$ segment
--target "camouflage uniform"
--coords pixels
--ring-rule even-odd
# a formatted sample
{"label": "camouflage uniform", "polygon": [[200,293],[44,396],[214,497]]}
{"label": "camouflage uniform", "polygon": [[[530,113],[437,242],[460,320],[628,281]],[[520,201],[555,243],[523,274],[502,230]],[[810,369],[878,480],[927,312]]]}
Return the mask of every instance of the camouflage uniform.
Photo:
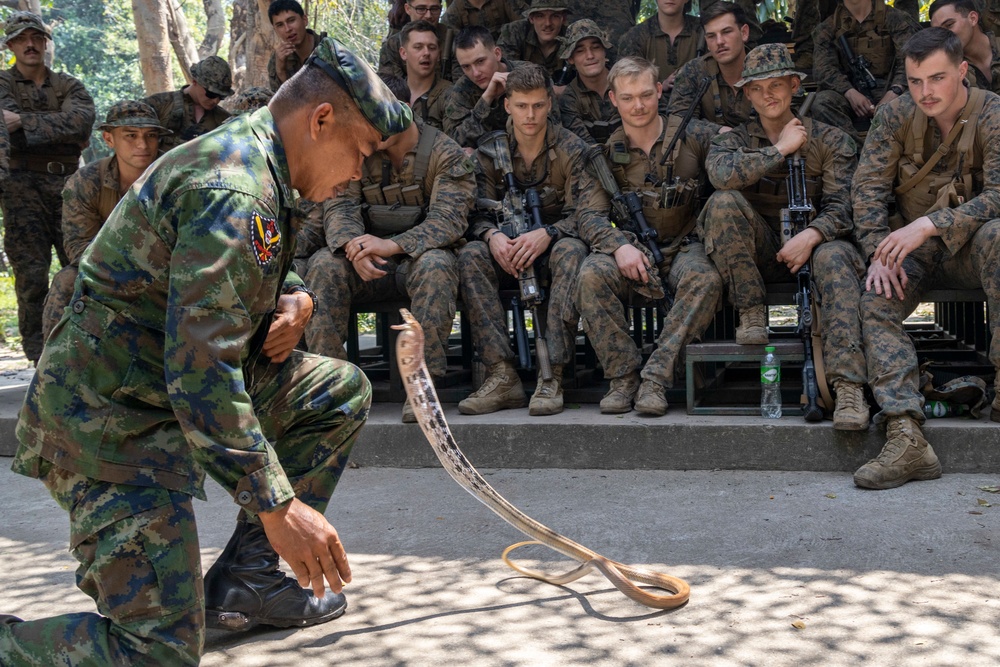
{"label": "camouflage uniform", "polygon": [[[585,86],[578,75],[567,85],[558,100],[562,124],[589,144],[604,143],[610,135],[621,123],[618,111],[611,102],[607,90],[603,95]],[[589,19],[582,19],[571,24],[565,37],[561,38],[562,45],[560,56],[565,59],[570,57],[580,41],[591,36],[600,40],[606,51],[612,47],[605,32]]]}
{"label": "camouflage uniform", "polygon": [[977,4],[981,7],[980,14],[980,24],[983,30],[1000,34],[1000,0],[979,0]]}
{"label": "camouflage uniform", "polygon": [[[707,252],[727,286],[730,300],[741,312],[765,303],[765,282],[790,281],[793,277],[786,266],[775,259],[781,247],[779,210],[787,206],[787,160],[772,145],[759,121],[755,119],[715,137],[705,165],[710,180],[717,189],[705,205],[699,221]],[[845,240],[851,233],[850,179],[855,167],[856,147],[853,140],[839,129],[806,118],[808,140],[803,149],[808,196],[818,212],[808,226],[821,234],[823,241],[814,250],[811,260],[813,280],[821,296],[836,295],[823,300],[824,357],[831,382],[842,378],[859,384],[865,381],[863,354],[859,346],[860,326],[857,315],[863,266],[853,247]]]}
{"label": "camouflage uniform", "polygon": [[658,77],[661,81],[665,80],[682,66],[700,56],[706,51],[704,36],[698,17],[683,15],[684,26],[680,33],[672,40],[660,27],[658,14],[654,13],[651,17],[631,29],[621,38],[618,48],[618,57],[635,56],[644,58],[654,63],[659,69]]}
{"label": "camouflage uniform", "polygon": [[[161,125],[173,132],[161,138],[161,150],[166,151],[222,125],[231,115],[220,106],[205,111],[200,121],[195,121],[195,104],[192,98],[185,93],[187,86],[179,90],[160,93],[147,97],[144,101],[155,109]],[[211,56],[192,66],[192,78],[207,90],[224,98],[234,93],[231,87],[231,73],[228,63],[218,56]]]}
{"label": "camouflage uniform", "polygon": [[[16,65],[0,73],[0,107],[21,115],[21,128],[9,134],[10,146],[10,174],[0,198],[3,210],[4,250],[13,268],[18,309],[18,324],[24,352],[28,359],[36,362],[43,348],[42,323],[43,305],[49,285],[49,270],[54,246],[62,266],[68,263],[63,247],[61,223],[62,191],[67,179],[78,167],[81,150],[88,140],[95,117],[93,100],[80,81],[68,75],[46,69],[46,79],[40,87],[22,75]],[[8,39],[27,29],[35,29],[50,37],[40,18],[27,12],[12,14],[6,25]]]}
{"label": "camouflage uniform", "polygon": [[[895,194],[903,224],[908,223],[926,213],[941,234],[931,238],[905,258],[902,265],[908,278],[904,300],[877,295],[872,289],[861,296],[864,343],[867,354],[869,380],[881,410],[876,420],[905,415],[923,424],[923,399],[919,389],[918,360],[913,344],[903,327],[903,320],[916,306],[924,292],[932,287],[983,288],[987,294],[990,328],[994,333],[989,352],[990,361],[1000,370],[1000,240],[1000,135],[1000,97],[984,90],[985,103],[977,119],[970,119],[966,127],[975,129],[974,136],[962,136],[922,182],[905,194]],[[943,140],[935,122],[929,122],[909,96],[904,96],[880,108],[872,124],[853,183],[853,200],[858,240],[864,255],[869,258],[890,231],[887,203],[894,190],[933,155]],[[965,203],[945,202],[945,207],[930,213],[938,192],[957,175],[966,196]],[[922,132],[924,141],[916,140]]]}
{"label": "camouflage uniform", "polygon": [[966,79],[970,86],[982,88],[1000,94],[1000,40],[991,32],[987,32],[986,34],[990,42],[992,54],[990,71],[987,74],[979,70],[970,60]]}
{"label": "camouflage uniform", "polygon": [[489,30],[494,39],[498,39],[502,27],[506,24],[519,20],[523,11],[527,9],[527,3],[522,0],[484,0],[480,8],[476,8],[469,0],[451,0],[439,22],[457,32],[468,26],[481,25]]}
{"label": "camouflage uniform", "polygon": [[727,83],[721,73],[718,65],[711,55],[707,54],[684,65],[677,73],[668,106],[669,115],[683,115],[694,102],[701,81],[707,76],[712,80],[693,116],[692,126],[698,127],[700,121],[708,123],[710,128],[717,131],[720,126],[734,127],[749,120],[753,107],[740,88],[735,89]]}
{"label": "camouflage uniform", "polygon": [[811,115],[824,123],[838,127],[858,139],[854,123],[855,116],[845,95],[854,85],[849,76],[851,70],[849,62],[842,52],[838,43],[839,35],[845,35],[855,56],[864,55],[871,63],[870,70],[878,85],[872,104],[877,103],[892,86],[908,87],[901,52],[902,46],[920,27],[913,18],[899,10],[885,5],[883,0],[873,0],[873,9],[860,24],[841,2],[831,16],[823,21],[814,33],[813,73],[820,88]]}
{"label": "camouflage uniform", "polygon": [[[97,600],[99,613],[80,613],[0,626],[0,654],[20,664],[197,664],[203,648],[206,609],[191,496],[202,498],[205,471],[230,492],[245,516],[272,509],[296,497],[323,512],[369,409],[370,386],[361,372],[351,364],[294,351],[285,362],[273,363],[260,355],[278,297],[302,284],[289,270],[294,245],[290,214],[294,199],[284,146],[268,109],[242,117],[164,156],[130,189],[82,260],[74,303],[52,334],[27,393],[16,431],[21,444],[12,467],[16,472],[41,479],[70,515],[71,547],[79,562],[78,586]],[[384,134],[401,131],[410,114],[389,102],[391,94],[383,88],[363,98],[362,113]],[[357,76],[340,60],[344,79]]]}
{"label": "camouflage uniform", "polygon": [[[453,245],[463,237],[476,192],[473,163],[453,140],[430,126],[420,126],[421,141],[429,144],[429,163],[423,168],[424,176],[417,182],[413,171],[422,153],[419,142],[407,155],[400,170],[394,168],[387,155],[377,152],[364,161],[361,182],[352,182],[346,193],[323,204],[325,245],[310,258],[305,279],[324,306],[312,319],[305,332],[309,351],[344,360],[351,304],[403,298],[411,300],[411,309],[426,335],[425,358],[430,375],[441,377],[445,374],[447,342],[456,310],[459,276]],[[365,233],[394,240],[406,253],[390,259],[382,268],[388,275],[366,282],[359,276],[341,248],[351,240]],[[391,191],[417,184],[420,194],[407,195],[407,203],[400,207]],[[385,168],[389,170],[388,183],[381,185]]]}
{"label": "camouflage uniform", "polygon": [[445,104],[448,92],[452,87],[450,83],[443,79],[438,79],[429,91],[418,98],[412,105],[413,114],[423,122],[439,130],[444,131]]}
{"label": "camouflage uniform", "polygon": [[[278,77],[276,66],[276,52],[272,52],[267,65],[268,81],[271,91],[276,91],[283,82]],[[287,78],[291,78],[303,65],[303,61],[294,50],[293,52],[285,58],[285,66]],[[313,38],[314,49],[321,41],[327,37],[327,33],[325,32],[318,34],[311,29],[306,29],[307,34]]]}
{"label": "camouflage uniform", "polygon": [[[758,44],[763,34],[757,16],[757,5],[759,4],[757,0],[729,0],[743,9],[749,29],[748,45],[753,46]],[[702,14],[719,0],[701,0],[699,12]]]}
{"label": "camouflage uniform", "polygon": [[[560,53],[561,49],[558,41],[554,46],[553,50],[548,56],[543,53],[539,44],[538,37],[529,19],[523,18],[503,26],[497,44],[505,57],[538,64],[544,68],[552,75],[562,69],[564,64],[564,58]],[[544,4],[555,6],[563,3],[547,0]],[[566,35],[566,25],[564,25],[560,35]]]}
{"label": "camouflage uniform", "polygon": [[[700,190],[705,180],[703,166],[712,134],[693,128],[675,146],[673,164],[660,166],[660,159],[680,125],[680,117],[662,118],[663,132],[648,156],[641,148],[631,146],[623,128],[618,129],[604,146],[614,175],[621,190],[639,192],[647,220],[658,232],[661,249],[677,249],[675,257],[664,256],[666,262],[658,267],[675,299],[663,325],[656,348],[641,373],[643,379],[652,380],[664,387],[672,387],[677,360],[685,345],[703,332],[711,322],[721,302],[723,284],[718,272],[706,256],[704,246],[693,234]],[[629,333],[623,302],[627,304],[635,290],[621,273],[613,257],[602,253],[593,253],[586,258],[580,271],[577,304],[584,327],[607,377],[619,378],[637,372],[643,357]],[[670,184],[674,173],[684,185],[684,192],[670,209],[663,207],[663,188],[651,186],[651,181]],[[674,245],[678,235],[685,239]]]}
{"label": "camouflage uniform", "polygon": [[632,11],[631,2],[624,0],[566,0],[572,16],[579,18],[587,18],[592,20],[607,32],[611,43],[617,44],[624,34],[635,25],[635,16]]}
{"label": "camouflage uniform", "polygon": [[[605,192],[585,168],[586,144],[567,130],[550,122],[546,131],[546,149],[528,168],[518,152],[512,129],[508,131],[515,176],[520,183],[529,183],[544,178],[538,187],[543,206],[543,222],[558,230],[559,238],[549,247],[546,259],[551,275],[547,308],[546,333],[552,365],[564,365],[572,359],[578,320],[574,297],[578,269],[590,249],[610,253],[627,241],[622,232],[611,227],[607,218],[609,202]],[[467,309],[475,347],[484,364],[489,366],[514,359],[508,334],[507,319],[499,298],[500,285],[516,285],[515,279],[504,272],[494,260],[485,239],[486,235],[497,228],[494,221],[480,212],[470,220],[470,237],[476,239],[463,247],[458,254],[464,303]],[[490,156],[480,150],[476,153],[482,170],[477,175],[479,198],[501,200],[504,194],[503,177]]]}
{"label": "camouflage uniform", "polygon": [[237,116],[242,114],[251,113],[268,104],[273,94],[269,89],[255,86],[246,89],[240,93],[232,97],[226,104],[226,110],[233,116]]}
{"label": "camouflage uniform", "polygon": [[[440,78],[451,83],[459,80],[463,75],[462,69],[455,57],[453,43],[455,31],[440,22],[435,25],[440,49],[440,59],[438,74]],[[400,30],[391,29],[380,49],[378,71],[380,75],[390,75],[406,79],[405,63],[399,53],[401,45]]]}

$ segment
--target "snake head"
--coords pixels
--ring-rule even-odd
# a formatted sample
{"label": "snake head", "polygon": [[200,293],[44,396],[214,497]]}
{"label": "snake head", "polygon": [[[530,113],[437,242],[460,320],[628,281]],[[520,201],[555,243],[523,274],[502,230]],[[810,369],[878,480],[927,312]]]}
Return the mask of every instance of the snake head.
{"label": "snake head", "polygon": [[393,325],[391,328],[395,330],[406,331],[415,329],[422,333],[422,329],[419,323],[409,310],[405,308],[400,308],[400,314],[403,319],[403,324]]}

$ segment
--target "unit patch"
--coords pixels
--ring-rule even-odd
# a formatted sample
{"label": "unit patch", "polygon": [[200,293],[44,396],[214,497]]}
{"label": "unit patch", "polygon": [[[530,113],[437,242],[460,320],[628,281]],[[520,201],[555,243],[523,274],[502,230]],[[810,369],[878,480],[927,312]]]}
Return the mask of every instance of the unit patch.
{"label": "unit patch", "polygon": [[263,266],[269,264],[280,249],[281,238],[276,219],[265,217],[254,210],[251,222],[251,234],[254,252],[259,265]]}

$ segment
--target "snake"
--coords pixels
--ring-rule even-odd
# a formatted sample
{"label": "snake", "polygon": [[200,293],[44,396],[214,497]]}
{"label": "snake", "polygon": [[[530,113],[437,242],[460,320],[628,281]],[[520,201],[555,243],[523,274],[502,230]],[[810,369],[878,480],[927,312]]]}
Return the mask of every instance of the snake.
{"label": "snake", "polygon": [[[522,575],[557,586],[568,584],[595,570],[602,574],[622,593],[639,604],[656,609],[674,609],[688,602],[690,595],[690,585],[684,580],[664,573],[611,560],[571,540],[525,514],[500,495],[482,476],[460,449],[449,427],[424,361],[424,333],[419,323],[407,309],[400,309],[403,323],[392,327],[399,331],[396,343],[397,361],[409,401],[420,427],[445,470],[462,487],[509,524],[531,539],[511,545],[502,552],[504,564]],[[553,575],[525,567],[510,559],[511,552],[527,545],[544,545],[580,564],[565,573]],[[650,588],[665,592],[653,592]]]}

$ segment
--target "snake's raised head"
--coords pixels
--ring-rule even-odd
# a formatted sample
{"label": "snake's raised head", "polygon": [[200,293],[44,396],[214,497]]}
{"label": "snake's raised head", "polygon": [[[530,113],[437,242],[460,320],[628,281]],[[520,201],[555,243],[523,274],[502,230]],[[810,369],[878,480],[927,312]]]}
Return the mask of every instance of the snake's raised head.
{"label": "snake's raised head", "polygon": [[415,369],[423,360],[424,336],[421,326],[412,313],[405,308],[401,308],[400,313],[403,320],[402,324],[392,326],[393,329],[400,331],[396,343],[398,364],[404,374]]}

